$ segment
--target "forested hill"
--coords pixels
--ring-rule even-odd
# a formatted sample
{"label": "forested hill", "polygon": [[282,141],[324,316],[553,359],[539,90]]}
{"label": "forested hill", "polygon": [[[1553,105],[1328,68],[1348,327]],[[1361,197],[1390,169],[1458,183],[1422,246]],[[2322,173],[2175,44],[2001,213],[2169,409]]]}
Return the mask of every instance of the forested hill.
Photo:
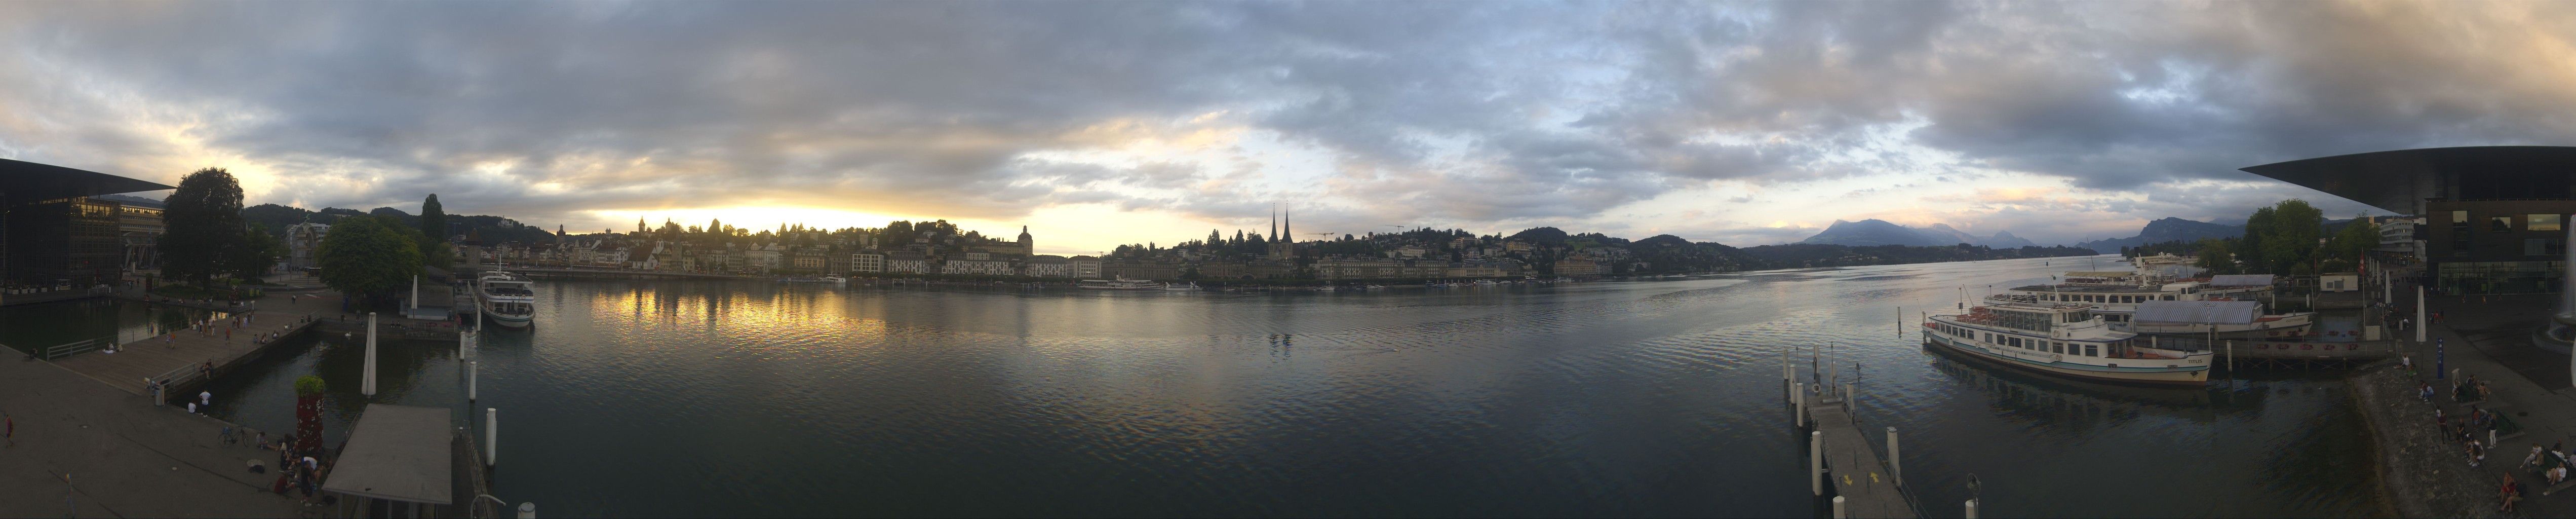
{"label": "forested hill", "polygon": [[1900,264],[2047,257],[2091,256],[2097,253],[2091,249],[2065,246],[2029,246],[2014,248],[1991,248],[1984,246],[1914,246],[1896,245],[1854,246],[1819,244],[1786,244],[1740,248],[1748,263],[1765,269]]}

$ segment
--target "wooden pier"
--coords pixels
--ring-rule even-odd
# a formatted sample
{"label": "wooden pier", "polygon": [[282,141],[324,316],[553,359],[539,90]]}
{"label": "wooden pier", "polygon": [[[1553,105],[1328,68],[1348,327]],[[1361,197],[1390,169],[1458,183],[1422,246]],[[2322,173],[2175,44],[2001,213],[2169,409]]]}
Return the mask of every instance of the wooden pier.
{"label": "wooden pier", "polygon": [[1812,373],[1805,374],[1808,382],[1797,382],[1802,377],[1793,369],[1792,356],[1783,354],[1783,383],[1797,418],[1796,424],[1808,441],[1811,489],[1826,508],[1828,518],[1913,518],[1922,516],[1916,501],[1902,481],[1901,454],[1894,427],[1885,427],[1881,436],[1888,449],[1883,459],[1851,410],[1853,385],[1838,379],[1841,374],[1820,355],[1811,358]]}
{"label": "wooden pier", "polygon": [[[312,330],[323,319],[308,311],[326,310],[328,305],[313,304],[294,306],[269,302],[273,308],[227,315],[248,315],[252,322],[245,328],[226,331],[225,317],[218,317],[213,334],[180,329],[173,339],[161,334],[121,344],[114,353],[99,352],[96,343],[113,339],[84,341],[48,348],[38,353],[61,367],[137,395],[151,397],[148,382],[166,382],[173,390],[167,394],[182,394],[177,390],[205,383],[203,370],[210,364],[213,374],[225,373],[275,345],[287,342]],[[278,338],[263,343],[254,339],[262,333],[276,333]]]}

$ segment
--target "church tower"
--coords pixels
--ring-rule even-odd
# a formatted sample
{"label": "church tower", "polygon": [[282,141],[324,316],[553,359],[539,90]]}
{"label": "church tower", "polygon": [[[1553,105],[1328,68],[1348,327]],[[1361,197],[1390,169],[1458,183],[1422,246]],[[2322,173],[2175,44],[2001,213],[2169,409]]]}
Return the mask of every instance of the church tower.
{"label": "church tower", "polygon": [[1032,235],[1028,232],[1028,228],[1024,225],[1022,231],[1017,238],[1017,245],[1022,256],[1029,256],[1033,255],[1033,242]]}
{"label": "church tower", "polygon": [[639,215],[639,219],[637,223],[637,229],[636,231],[639,235],[647,232],[647,228],[645,219]]}

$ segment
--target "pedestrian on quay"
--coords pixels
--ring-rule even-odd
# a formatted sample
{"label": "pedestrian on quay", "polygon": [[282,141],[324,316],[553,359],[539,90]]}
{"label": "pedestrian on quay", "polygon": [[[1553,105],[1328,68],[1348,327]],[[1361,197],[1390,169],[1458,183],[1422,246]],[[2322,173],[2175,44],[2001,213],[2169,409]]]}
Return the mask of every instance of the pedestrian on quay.
{"label": "pedestrian on quay", "polygon": [[2499,512],[2513,512],[2516,502],[2523,499],[2518,485],[2511,473],[2504,474],[2500,495],[2502,502]]}
{"label": "pedestrian on quay", "polygon": [[205,391],[201,391],[200,395],[200,400],[203,405],[210,407],[211,405],[211,393],[209,389]]}

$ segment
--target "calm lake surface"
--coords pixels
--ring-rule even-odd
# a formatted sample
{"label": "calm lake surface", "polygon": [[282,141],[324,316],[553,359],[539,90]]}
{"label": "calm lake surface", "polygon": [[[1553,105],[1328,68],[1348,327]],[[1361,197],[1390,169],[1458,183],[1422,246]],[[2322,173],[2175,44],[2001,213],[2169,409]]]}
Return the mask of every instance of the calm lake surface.
{"label": "calm lake surface", "polygon": [[[1219,516],[1807,516],[1815,513],[1778,381],[1783,348],[1831,343],[1858,380],[1863,425],[1903,429],[1905,474],[1933,516],[1958,516],[1970,473],[1982,480],[1985,516],[2344,516],[2377,514],[2364,434],[2338,379],[2273,375],[2186,391],[2095,385],[1997,371],[1925,350],[1915,329],[1919,310],[1950,311],[1961,297],[2112,262],[2065,258],[1748,273],[1682,281],[1285,294],[951,291],[700,281],[543,281],[534,331],[490,331],[478,350],[480,407],[501,409],[496,495],[511,502],[535,501],[546,516],[936,515]],[[330,433],[337,442],[361,405],[358,342],[335,339],[278,353],[217,386],[216,415],[268,431],[290,430],[291,378],[318,373],[333,385]],[[454,343],[387,343],[378,402],[455,408],[465,424],[464,385]],[[21,329],[45,306],[0,313]]]}

